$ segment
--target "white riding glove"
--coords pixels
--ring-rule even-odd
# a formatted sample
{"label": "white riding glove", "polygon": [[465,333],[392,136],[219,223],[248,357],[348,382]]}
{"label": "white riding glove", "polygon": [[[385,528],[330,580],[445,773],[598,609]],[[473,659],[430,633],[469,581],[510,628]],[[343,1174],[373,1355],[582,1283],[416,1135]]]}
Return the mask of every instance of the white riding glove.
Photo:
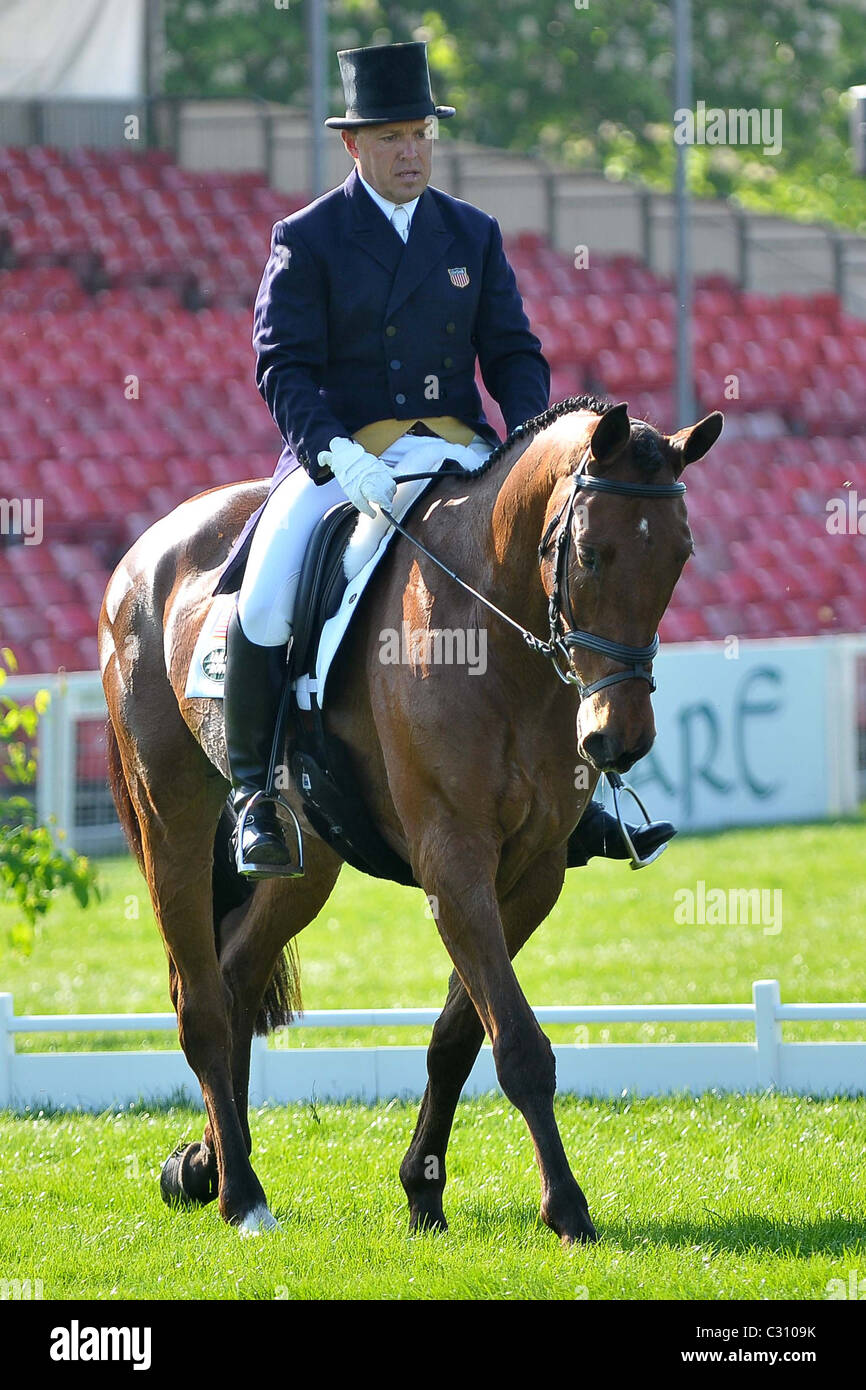
{"label": "white riding glove", "polygon": [[396,490],[396,480],[390,469],[376,456],[367,452],[359,442],[348,438],[336,437],[330,441],[329,450],[320,452],[317,457],[320,466],[329,467],[348,498],[357,509],[372,518],[377,514],[373,506],[390,509]]}

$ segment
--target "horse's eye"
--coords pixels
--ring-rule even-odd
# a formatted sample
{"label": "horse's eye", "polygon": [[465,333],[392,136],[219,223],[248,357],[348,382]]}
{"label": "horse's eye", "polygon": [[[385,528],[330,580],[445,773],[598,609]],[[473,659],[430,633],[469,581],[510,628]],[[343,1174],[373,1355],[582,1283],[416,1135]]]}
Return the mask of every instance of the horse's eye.
{"label": "horse's eye", "polygon": [[578,560],[581,567],[590,571],[595,571],[597,568],[597,557],[595,552],[587,546],[579,545],[577,549]]}

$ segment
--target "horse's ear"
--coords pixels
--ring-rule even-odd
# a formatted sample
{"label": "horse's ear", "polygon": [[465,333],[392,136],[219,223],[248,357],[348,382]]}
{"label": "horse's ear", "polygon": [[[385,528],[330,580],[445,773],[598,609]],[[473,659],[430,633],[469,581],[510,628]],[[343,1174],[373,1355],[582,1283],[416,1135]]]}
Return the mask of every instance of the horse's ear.
{"label": "horse's ear", "polygon": [[593,459],[604,464],[623,448],[630,438],[630,428],[627,403],[621,403],[609,408],[601,417],[590,438],[590,448]]}
{"label": "horse's ear", "polygon": [[670,437],[670,445],[680,457],[675,470],[678,475],[685,466],[702,458],[716,442],[721,434],[725,418],[721,412],[715,411],[694,425],[683,429]]}

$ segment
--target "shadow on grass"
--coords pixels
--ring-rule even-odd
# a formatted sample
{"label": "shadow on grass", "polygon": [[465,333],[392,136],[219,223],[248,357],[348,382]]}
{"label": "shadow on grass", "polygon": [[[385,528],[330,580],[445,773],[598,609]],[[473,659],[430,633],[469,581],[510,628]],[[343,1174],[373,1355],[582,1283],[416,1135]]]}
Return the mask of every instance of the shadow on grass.
{"label": "shadow on grass", "polygon": [[86,1116],[96,1119],[123,1115],[133,1117],[167,1115],[176,1113],[187,1122],[201,1127],[204,1120],[204,1108],[194,1102],[183,1088],[178,1088],[167,1096],[149,1100],[141,1098],[135,1102],[99,1110],[86,1107],[73,1107],[67,1104],[53,1105],[49,1099],[43,1103],[8,1107],[0,1111],[0,1119],[51,1119],[75,1116]]}
{"label": "shadow on grass", "polygon": [[741,1254],[761,1251],[776,1255],[789,1255],[800,1258],[816,1255],[839,1254],[857,1244],[866,1242],[866,1219],[847,1219],[843,1216],[811,1220],[800,1219],[784,1222],[753,1213],[744,1213],[728,1217],[711,1217],[706,1221],[683,1219],[617,1221],[601,1218],[598,1224],[600,1238],[619,1244],[626,1249],[635,1249],[645,1244],[683,1248],[698,1246]]}
{"label": "shadow on grass", "polygon": [[[798,1218],[786,1223],[747,1211],[727,1218],[710,1216],[705,1220],[678,1218],[639,1220],[608,1219],[591,1209],[602,1247],[617,1247],[637,1253],[648,1246],[687,1249],[699,1246],[705,1250],[743,1254],[751,1252],[806,1258],[815,1255],[839,1255],[861,1245],[866,1254],[866,1219],[840,1216],[811,1220]],[[529,1239],[538,1236],[556,1242],[557,1236],[542,1222],[536,1203],[483,1202],[476,1199],[445,1210],[452,1232],[485,1240],[508,1238]]]}

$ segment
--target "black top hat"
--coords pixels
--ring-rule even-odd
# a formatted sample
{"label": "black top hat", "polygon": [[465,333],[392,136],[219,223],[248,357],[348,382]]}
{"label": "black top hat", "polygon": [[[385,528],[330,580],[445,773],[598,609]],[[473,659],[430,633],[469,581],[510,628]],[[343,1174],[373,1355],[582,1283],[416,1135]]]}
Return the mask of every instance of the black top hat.
{"label": "black top hat", "polygon": [[339,51],[338,55],[346,105],[346,117],[330,117],[325,122],[326,126],[337,129],[349,129],[386,123],[419,120],[434,115],[439,118],[452,117],[456,112],[452,106],[435,106],[432,98],[425,42],[410,42]]}

